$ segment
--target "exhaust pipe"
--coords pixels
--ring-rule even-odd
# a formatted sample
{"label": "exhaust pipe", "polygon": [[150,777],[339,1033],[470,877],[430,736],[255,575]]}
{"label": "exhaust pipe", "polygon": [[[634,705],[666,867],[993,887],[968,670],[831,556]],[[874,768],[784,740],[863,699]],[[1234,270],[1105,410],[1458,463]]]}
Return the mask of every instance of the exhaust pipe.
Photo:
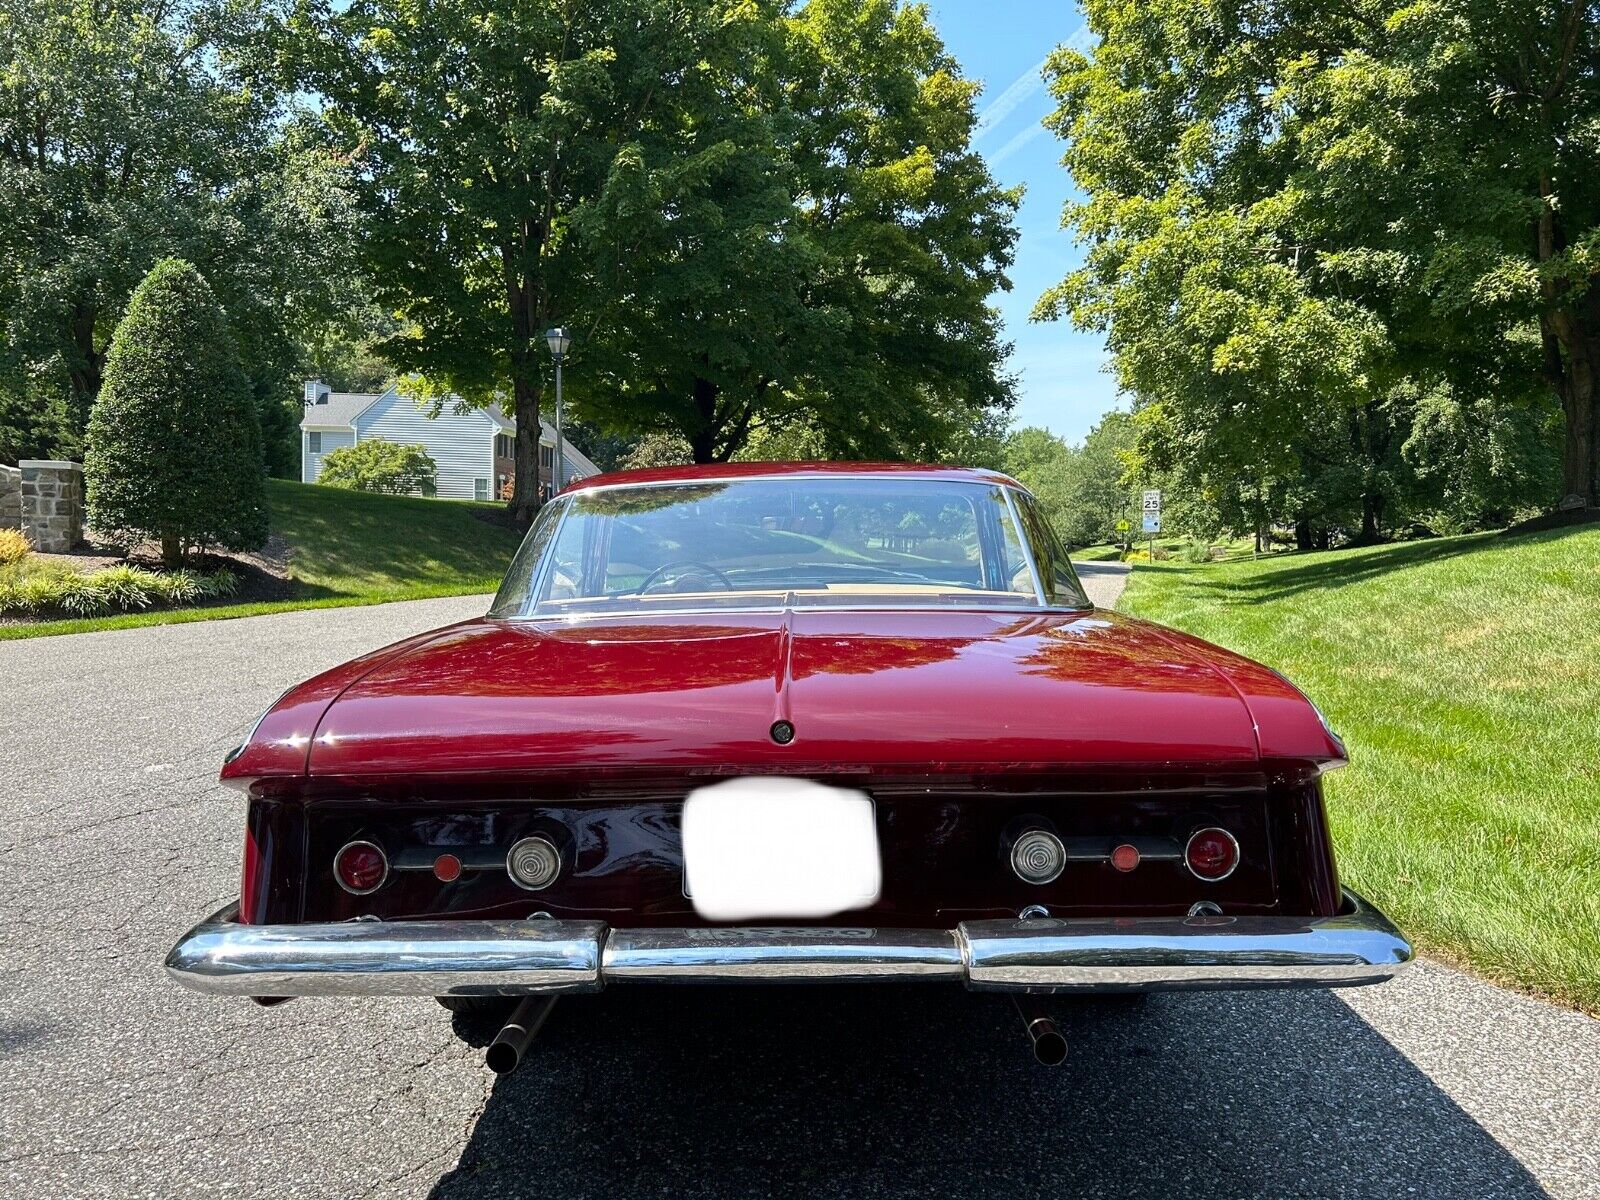
{"label": "exhaust pipe", "polygon": [[1012,999],[1030,1042],[1036,1061],[1045,1066],[1058,1066],[1066,1060],[1068,1047],[1065,1036],[1058,1028],[1055,1022],[1033,998],[1023,994],[1013,993]]}
{"label": "exhaust pipe", "polygon": [[496,1074],[507,1075],[516,1069],[534,1038],[548,1017],[557,997],[550,995],[530,995],[521,1000],[486,1051],[486,1064]]}

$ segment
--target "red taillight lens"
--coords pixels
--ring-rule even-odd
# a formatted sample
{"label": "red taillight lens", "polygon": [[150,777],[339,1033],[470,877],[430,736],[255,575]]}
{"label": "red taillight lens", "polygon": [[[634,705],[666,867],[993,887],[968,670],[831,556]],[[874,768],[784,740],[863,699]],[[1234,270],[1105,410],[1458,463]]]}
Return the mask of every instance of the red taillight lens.
{"label": "red taillight lens", "polygon": [[389,870],[389,864],[383,851],[373,843],[364,841],[354,841],[341,848],[334,859],[334,874],[341,887],[354,894],[366,894],[374,891],[384,883]]}
{"label": "red taillight lens", "polygon": [[1111,864],[1118,871],[1124,873],[1130,872],[1137,868],[1141,860],[1141,856],[1137,847],[1128,843],[1117,845],[1113,850],[1111,856]]}
{"label": "red taillight lens", "polygon": [[1211,827],[1196,831],[1189,839],[1185,851],[1185,862],[1191,873],[1202,881],[1214,882],[1227,878],[1237,867],[1240,855],[1238,843],[1227,830]]}

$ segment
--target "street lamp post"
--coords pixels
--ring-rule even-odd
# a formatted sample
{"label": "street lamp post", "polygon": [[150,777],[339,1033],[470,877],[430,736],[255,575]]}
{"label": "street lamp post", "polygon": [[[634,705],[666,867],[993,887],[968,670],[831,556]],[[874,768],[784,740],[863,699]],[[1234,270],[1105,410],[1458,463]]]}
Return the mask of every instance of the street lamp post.
{"label": "street lamp post", "polygon": [[557,495],[564,485],[564,431],[563,422],[562,371],[564,360],[572,340],[564,327],[554,327],[547,331],[545,337],[555,365],[556,402],[555,407],[555,441],[551,496]]}

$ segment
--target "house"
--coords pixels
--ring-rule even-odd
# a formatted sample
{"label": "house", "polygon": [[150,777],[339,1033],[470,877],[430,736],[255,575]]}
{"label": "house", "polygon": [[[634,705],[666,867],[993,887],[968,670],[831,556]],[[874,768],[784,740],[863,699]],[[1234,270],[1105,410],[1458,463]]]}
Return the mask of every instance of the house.
{"label": "house", "polygon": [[[316,483],[326,454],[371,438],[405,445],[421,445],[437,465],[437,494],[440,498],[495,500],[514,472],[515,425],[496,405],[457,413],[449,401],[436,418],[392,387],[380,394],[334,392],[319,380],[307,380],[304,385],[304,415],[300,427],[302,434],[302,482]],[[540,420],[539,477],[547,495],[553,472],[555,435],[552,426]],[[565,446],[566,482],[600,473],[599,467],[569,443]]]}

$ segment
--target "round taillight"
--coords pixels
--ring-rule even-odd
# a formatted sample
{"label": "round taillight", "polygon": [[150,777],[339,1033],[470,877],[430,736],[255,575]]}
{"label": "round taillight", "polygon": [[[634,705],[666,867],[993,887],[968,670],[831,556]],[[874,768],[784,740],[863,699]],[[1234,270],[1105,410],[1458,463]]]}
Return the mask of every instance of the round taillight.
{"label": "round taillight", "polygon": [[1014,871],[1020,879],[1030,884],[1041,885],[1054,881],[1062,872],[1066,859],[1064,847],[1060,839],[1054,834],[1042,829],[1031,829],[1019,835],[1011,847],[1010,860]]}
{"label": "round taillight", "polygon": [[533,836],[519,840],[511,849],[507,857],[507,871],[513,881],[519,886],[528,890],[540,890],[554,882],[561,868],[561,856],[554,844],[542,837]]}
{"label": "round taillight", "polygon": [[341,887],[348,892],[359,895],[371,893],[379,888],[385,881],[389,872],[389,863],[381,848],[369,841],[352,841],[341,848],[334,858],[334,875]]}
{"label": "round taillight", "polygon": [[1141,860],[1141,854],[1137,847],[1128,842],[1117,846],[1113,849],[1110,859],[1112,866],[1118,871],[1124,873],[1130,872],[1137,868]]}
{"label": "round taillight", "polygon": [[462,871],[462,864],[459,858],[454,854],[446,853],[438,856],[433,865],[433,872],[436,878],[442,882],[451,882],[457,879]]}
{"label": "round taillight", "polygon": [[1239,846],[1235,838],[1223,828],[1209,827],[1193,832],[1186,845],[1184,857],[1189,871],[1198,879],[1209,882],[1221,881],[1231,875],[1238,865],[1240,856]]}

